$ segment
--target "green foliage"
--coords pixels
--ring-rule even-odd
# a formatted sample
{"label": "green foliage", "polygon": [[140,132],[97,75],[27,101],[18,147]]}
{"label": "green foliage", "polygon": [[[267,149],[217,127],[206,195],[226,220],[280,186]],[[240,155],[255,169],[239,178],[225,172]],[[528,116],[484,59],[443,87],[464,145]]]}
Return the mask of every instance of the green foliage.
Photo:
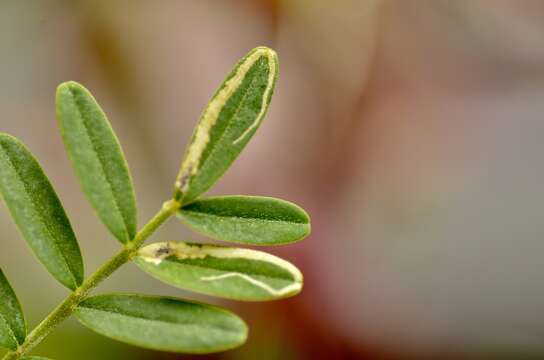
{"label": "green foliage", "polygon": [[83,189],[99,216],[115,237],[123,243],[132,240],[136,234],[137,224],[136,204],[133,187],[127,164],[123,155],[119,142],[104,113],[91,94],[82,86],[74,82],[67,82],[60,85],[57,90],[57,115],[62,135],[66,149],[82,185]]}
{"label": "green foliage", "polygon": [[26,147],[18,140],[8,134],[0,134],[0,191],[19,229],[38,258],[55,278],[64,285],[73,290],[83,282],[83,263],[79,247],[75,236],[61,203],[49,181],[38,163]]}
{"label": "green foliage", "polygon": [[2,270],[0,268],[0,345],[9,349],[14,350],[21,344],[23,343],[26,337],[26,326],[22,310],[17,298],[14,292]]}
{"label": "green foliage", "polygon": [[172,199],[167,200],[157,214],[138,231],[136,224],[136,204],[131,177],[118,140],[102,110],[88,90],[73,81],[62,84],[57,89],[57,115],[66,149],[85,193],[103,223],[123,245],[122,249],[88,278],[83,280],[83,263],[76,239],[62,206],[49,181],[32,155],[20,141],[6,134],[0,134],[0,191],[18,227],[36,255],[53,276],[74,291],[27,336],[23,315],[14,293],[5,276],[0,272],[0,345],[11,350],[2,360],[48,360],[40,357],[28,357],[27,353],[71,314],[75,314],[82,324],[102,335],[142,347],[173,352],[206,353],[230,349],[246,342],[247,326],[236,315],[216,307],[173,298],[119,294],[88,297],[92,290],[121,266],[132,260],[147,273],[173,286],[213,296],[246,301],[274,300],[294,295],[302,291],[303,277],[299,270],[287,261],[261,251],[187,242],[159,242],[143,247],[144,243],[166,220],[175,215],[196,231],[219,240],[257,245],[278,245],[300,240],[310,233],[310,221],[306,212],[294,204],[278,199],[250,196],[227,196],[202,199],[197,198],[212,186],[229,167],[259,127],[269,105],[277,77],[278,65],[275,51],[260,46],[247,54],[237,65],[217,91],[197,125],[182,162]]}
{"label": "green foliage", "polygon": [[196,231],[218,240],[256,245],[273,245],[289,243],[299,240],[307,236],[310,231],[309,217],[304,210],[292,203],[274,198],[250,196],[223,196],[198,200],[183,207],[178,213],[179,218]]}
{"label": "green foliage", "polygon": [[28,356],[30,357],[25,357],[21,359],[24,360],[53,360],[48,358],[36,356]]}
{"label": "green foliage", "polygon": [[206,353],[229,349],[240,345],[245,342],[247,335],[247,328],[244,322],[237,316],[225,310],[212,306],[166,297],[156,297],[137,295],[102,295],[90,298],[79,304],[75,314],[84,325],[105,336],[131,344],[151,349],[175,352]]}
{"label": "green foliage", "polygon": [[142,269],[165,283],[181,288],[210,295],[238,300],[253,301],[273,300],[298,294],[302,287],[302,275],[296,267],[286,261],[272,255],[255,250],[234,248],[190,243],[173,243],[168,242],[151,244],[141,249],[135,261]]}

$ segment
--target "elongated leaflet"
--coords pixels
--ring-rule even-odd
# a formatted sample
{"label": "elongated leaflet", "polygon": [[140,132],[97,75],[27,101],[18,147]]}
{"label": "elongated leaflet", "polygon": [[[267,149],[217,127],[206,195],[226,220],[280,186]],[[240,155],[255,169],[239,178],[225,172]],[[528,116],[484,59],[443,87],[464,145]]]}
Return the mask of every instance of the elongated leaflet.
{"label": "elongated leaflet", "polygon": [[308,215],[303,209],[292,203],[282,200],[268,197],[246,196],[219,196],[203,199],[199,199],[181,209],[177,214],[180,219],[196,231],[218,240],[257,245],[279,245],[300,240],[310,234],[310,220]]}
{"label": "elongated leaflet", "polygon": [[67,151],[81,183],[83,189],[94,208],[103,222],[118,240],[123,243],[130,241],[135,236],[137,225],[136,203],[132,181],[120,144],[106,116],[90,92],[78,83],[72,81],[61,84],[58,88],[56,98],[58,119],[64,143]]}
{"label": "elongated leaflet", "polygon": [[0,271],[0,346],[15,350],[25,340],[26,334],[26,325],[21,307],[14,292],[1,268]]}
{"label": "elongated leaflet", "polygon": [[265,47],[258,47],[249,52],[237,65],[218,90],[204,111],[195,129],[190,143],[187,149],[177,178],[175,196],[179,200],[186,204],[192,201],[199,195],[210,188],[227,169],[236,158],[258,128],[268,108],[274,88],[278,72],[277,54],[272,50]]}
{"label": "elongated leaflet", "polygon": [[210,295],[239,300],[252,301],[259,301],[272,300],[297,294],[302,288],[303,278],[299,270],[287,261],[266,253],[254,250],[179,242],[164,242],[149,245],[141,249],[134,261],[146,272],[170,285]]}
{"label": "elongated leaflet", "polygon": [[8,134],[0,134],[0,191],[20,231],[38,258],[57,280],[70,289],[74,289],[82,283],[83,277],[83,263],[79,247],[70,223],[60,202],[52,186],[38,163],[26,147],[18,140]]}
{"label": "elongated leaflet", "polygon": [[147,348],[166,351],[193,353],[207,353],[229,349],[240,345],[245,342],[247,335],[247,328],[244,322],[237,316],[227,311],[214,306],[196,303],[173,298],[123,294],[109,294],[89,298],[80,304],[75,313],[78,319],[87,327],[105,336],[131,344]]}

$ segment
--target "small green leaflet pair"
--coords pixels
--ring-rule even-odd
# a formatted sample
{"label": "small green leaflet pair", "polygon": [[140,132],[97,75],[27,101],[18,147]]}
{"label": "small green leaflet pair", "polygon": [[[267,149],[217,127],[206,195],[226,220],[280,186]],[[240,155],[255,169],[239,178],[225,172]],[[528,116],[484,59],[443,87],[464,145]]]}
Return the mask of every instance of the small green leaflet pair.
{"label": "small green leaflet pair", "polygon": [[[151,232],[146,225],[138,233],[135,194],[130,173],[118,139],[104,113],[89,91],[76,82],[66,82],[58,87],[56,96],[57,116],[64,144],[82,188],[99,217],[112,234],[124,245],[123,261],[132,260],[145,272],[172,286],[218,297],[247,301],[273,300],[294,295],[301,291],[303,279],[299,270],[287,261],[261,251],[189,242],[166,241],[140,247]],[[20,141],[9,135],[0,133],[0,192],[19,229],[36,256],[55,279],[73,291],[74,303],[73,311],[82,324],[101,334],[120,341],[152,349],[176,352],[207,353],[228,349],[241,345],[247,337],[247,327],[239,317],[232,313],[214,306],[174,298],[131,294],[110,294],[88,297],[88,293],[104,276],[92,276],[85,281],[82,256],[72,227],[57,195],[36,159]],[[257,47],[247,54],[226,78],[202,114],[188,146],[176,181],[172,199],[165,203],[180,220],[194,230],[217,240],[253,245],[280,245],[300,240],[310,233],[309,217],[300,207],[285,201],[266,197],[246,196],[225,196],[200,198],[223,174],[243,149],[258,128],[270,103],[278,73],[277,55],[267,47]],[[3,359],[45,359],[36,357],[24,357],[39,335],[27,332],[21,307],[4,273],[0,269],[0,345],[13,351]]]}

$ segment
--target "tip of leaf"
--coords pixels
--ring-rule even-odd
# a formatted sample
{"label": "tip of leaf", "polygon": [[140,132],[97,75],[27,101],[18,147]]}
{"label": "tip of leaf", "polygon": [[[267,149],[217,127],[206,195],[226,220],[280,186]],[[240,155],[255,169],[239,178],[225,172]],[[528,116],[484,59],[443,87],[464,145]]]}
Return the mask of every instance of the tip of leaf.
{"label": "tip of leaf", "polygon": [[87,95],[92,97],[92,96],[88,89],[81,84],[75,81],[67,81],[58,85],[56,92],[56,101],[58,105],[62,96],[67,96],[72,97],[75,95],[83,93]]}
{"label": "tip of leaf", "polygon": [[256,54],[261,58],[266,58],[269,62],[274,63],[275,73],[274,77],[277,78],[278,67],[279,63],[278,56],[276,51],[268,47],[264,46],[260,46],[251,50],[246,56],[246,58]]}
{"label": "tip of leaf", "polygon": [[268,47],[264,46],[259,46],[257,47],[256,47],[250,51],[250,54],[255,53],[261,53],[264,55],[273,57],[277,57],[277,55],[276,51]]}
{"label": "tip of leaf", "polygon": [[13,136],[7,133],[1,132],[0,133],[0,139],[5,140],[18,141],[19,143],[19,140]]}
{"label": "tip of leaf", "polygon": [[65,82],[64,82],[58,85],[57,90],[64,88],[80,87],[84,87],[82,85],[75,81],[70,80]]}
{"label": "tip of leaf", "polygon": [[307,228],[304,238],[308,237],[312,232],[311,218],[310,216],[304,209],[300,208],[305,216],[306,220],[306,224]]}
{"label": "tip of leaf", "polygon": [[303,236],[299,239],[296,241],[299,241],[307,237],[311,234],[312,230],[311,221],[311,217],[307,211],[303,208],[294,203],[283,200],[286,202],[291,204],[296,207],[300,213],[301,217],[305,220],[303,222],[306,227],[306,230]]}
{"label": "tip of leaf", "polygon": [[71,95],[74,90],[85,89],[82,85],[74,81],[67,81],[62,83],[57,86],[56,94],[57,102],[60,96],[62,96],[63,93],[67,92]]}

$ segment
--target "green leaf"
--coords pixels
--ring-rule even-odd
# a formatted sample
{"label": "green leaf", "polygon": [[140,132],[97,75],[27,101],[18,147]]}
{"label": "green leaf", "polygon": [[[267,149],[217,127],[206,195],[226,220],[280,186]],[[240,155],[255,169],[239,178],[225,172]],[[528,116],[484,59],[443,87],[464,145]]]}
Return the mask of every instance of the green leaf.
{"label": "green leaf", "polygon": [[22,360],[51,360],[53,359],[37,356],[31,356],[27,357],[23,357]]}
{"label": "green leaf", "polygon": [[90,298],[82,302],[75,311],[77,318],[87,327],[102,335],[127,343],[146,348],[165,351],[191,353],[207,353],[231,349],[244,343],[247,336],[247,328],[244,322],[237,316],[225,310],[213,306],[164,297],[157,297],[138,295],[131,295],[109,294]]}
{"label": "green leaf", "polygon": [[23,343],[26,337],[26,326],[22,310],[18,300],[14,292],[1,268],[0,271],[0,346],[5,347],[12,350],[16,350],[18,346]]}
{"label": "green leaf", "polygon": [[208,236],[218,240],[257,245],[273,245],[289,243],[302,239],[310,233],[310,220],[308,214],[295,204],[282,200],[266,197],[244,196],[224,196],[220,197],[212,197],[196,201],[183,207],[178,213],[178,217],[194,230]]}
{"label": "green leaf", "polygon": [[288,262],[275,256],[255,250],[234,248],[178,242],[163,242],[149,245],[141,249],[138,255],[134,260],[140,268],[162,281],[173,286],[205,294],[238,300],[251,301],[261,301],[272,300],[292,296],[300,292],[302,288],[303,278],[299,270]]}
{"label": "green leaf", "polygon": [[18,227],[38,258],[55,278],[64,285],[73,290],[81,284],[83,279],[83,263],[79,247],[72,228],[59,199],[49,181],[38,163],[29,151],[20,141],[9,135],[0,133],[0,191]]}
{"label": "green leaf", "polygon": [[249,52],[235,67],[222,84],[204,111],[195,129],[190,143],[185,154],[176,183],[175,198],[185,204],[189,203],[211,187],[222,175],[236,158],[251,138],[260,125],[270,103],[278,73],[278,63],[276,53],[271,49],[264,47],[258,47]]}
{"label": "green leaf", "polygon": [[136,233],[137,225],[136,202],[129,170],[118,140],[106,116],[90,92],[81,85],[75,82],[65,82],[58,87],[56,99],[57,105],[57,115],[65,146],[86,195],[103,222],[118,240],[125,243],[133,239]]}

